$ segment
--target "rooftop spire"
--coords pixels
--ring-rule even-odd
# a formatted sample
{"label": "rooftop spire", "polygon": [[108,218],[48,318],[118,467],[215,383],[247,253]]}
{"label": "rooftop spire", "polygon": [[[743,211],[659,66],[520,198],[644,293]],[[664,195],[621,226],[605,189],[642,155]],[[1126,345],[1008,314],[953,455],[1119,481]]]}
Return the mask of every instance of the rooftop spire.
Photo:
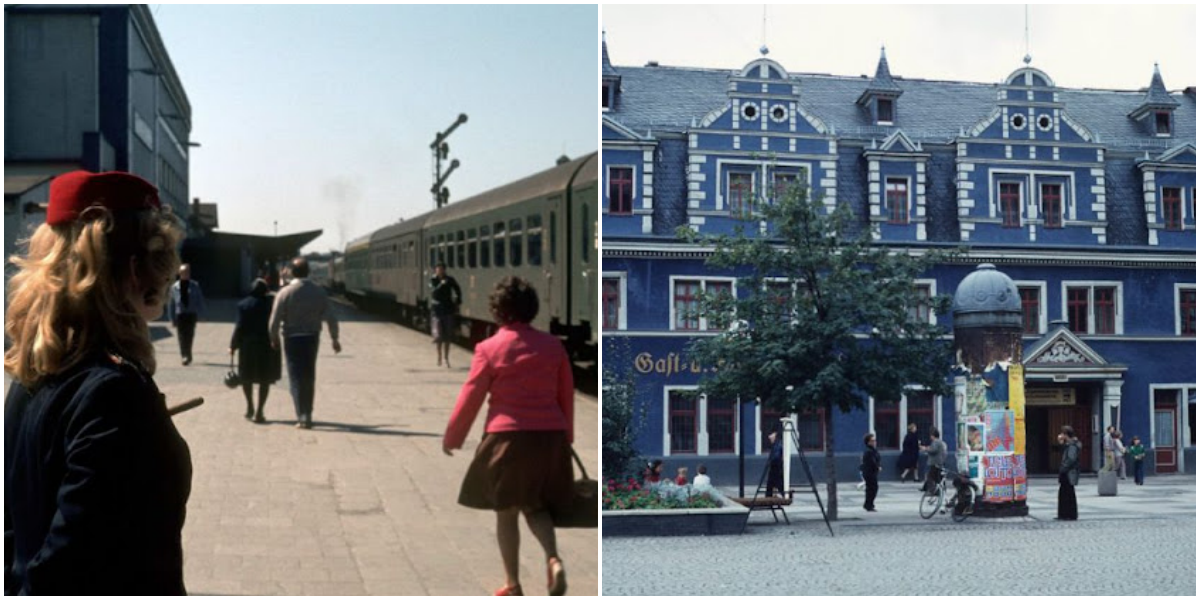
{"label": "rooftop spire", "polygon": [[1161,75],[1157,61],[1154,66],[1154,71],[1151,82],[1143,101],[1143,105],[1173,106],[1178,106],[1179,102],[1172,97],[1166,88]]}
{"label": "rooftop spire", "polygon": [[606,32],[602,30],[602,75],[605,77],[619,77],[619,75],[612,65],[609,56],[607,49]]}
{"label": "rooftop spire", "polygon": [[860,96],[858,102],[865,105],[872,96],[898,97],[904,92],[892,77],[886,55],[886,47],[881,45],[880,57],[874,78]]}

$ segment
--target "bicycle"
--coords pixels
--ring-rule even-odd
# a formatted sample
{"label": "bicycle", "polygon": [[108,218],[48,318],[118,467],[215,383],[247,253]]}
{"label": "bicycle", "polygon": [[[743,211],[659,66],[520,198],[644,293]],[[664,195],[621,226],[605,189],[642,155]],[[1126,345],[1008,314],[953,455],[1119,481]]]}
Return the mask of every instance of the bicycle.
{"label": "bicycle", "polygon": [[958,474],[951,471],[945,470],[933,489],[926,489],[923,493],[920,501],[919,512],[923,519],[929,519],[940,510],[949,509],[952,519],[956,522],[962,522],[973,512],[976,495],[976,491],[974,483],[967,480],[966,485],[956,486],[952,492],[950,488]]}

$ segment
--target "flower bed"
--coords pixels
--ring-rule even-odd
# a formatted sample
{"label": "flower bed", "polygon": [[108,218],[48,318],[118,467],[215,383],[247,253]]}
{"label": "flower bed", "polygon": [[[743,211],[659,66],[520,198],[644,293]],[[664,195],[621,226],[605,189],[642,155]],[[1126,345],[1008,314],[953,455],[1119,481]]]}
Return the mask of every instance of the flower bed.
{"label": "flower bed", "polygon": [[659,536],[737,534],[742,531],[749,509],[734,503],[711,487],[696,489],[689,485],[679,486],[667,481],[646,486],[639,485],[636,481],[608,481],[603,496],[603,536]]}

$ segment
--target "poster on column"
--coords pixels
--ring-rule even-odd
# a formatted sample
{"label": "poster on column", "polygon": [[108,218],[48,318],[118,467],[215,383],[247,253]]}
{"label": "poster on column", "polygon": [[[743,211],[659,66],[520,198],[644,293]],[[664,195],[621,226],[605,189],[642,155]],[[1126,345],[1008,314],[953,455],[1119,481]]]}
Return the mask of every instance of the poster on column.
{"label": "poster on column", "polygon": [[968,422],[981,420],[984,412],[987,408],[987,387],[982,378],[976,376],[972,376],[966,380],[966,395],[964,409],[962,412],[962,418]]}
{"label": "poster on column", "polygon": [[1012,411],[1004,410],[989,410],[984,413],[984,421],[986,428],[986,452],[991,453],[1013,453],[1015,444],[1014,433],[1014,421]]}
{"label": "poster on column", "polygon": [[1015,454],[1024,456],[1026,453],[1026,435],[1025,420],[1019,417],[1014,419],[1014,445],[1013,450]]}
{"label": "poster on column", "polygon": [[1009,404],[1008,408],[1013,411],[1015,419],[1023,420],[1025,416],[1025,401],[1024,382],[1023,365],[1019,364],[1014,364],[1009,367],[1008,374],[1008,384]]}
{"label": "poster on column", "polygon": [[985,389],[985,398],[988,410],[1004,410],[1009,408],[1009,379],[1007,362],[1000,362],[992,365],[983,372],[982,379]]}
{"label": "poster on column", "polygon": [[1013,500],[1020,501],[1026,500],[1027,496],[1027,470],[1026,455],[1013,455]]}
{"label": "poster on column", "polygon": [[989,454],[984,457],[984,488],[983,501],[993,503],[1008,502],[1014,500],[1014,456],[1010,454]]}

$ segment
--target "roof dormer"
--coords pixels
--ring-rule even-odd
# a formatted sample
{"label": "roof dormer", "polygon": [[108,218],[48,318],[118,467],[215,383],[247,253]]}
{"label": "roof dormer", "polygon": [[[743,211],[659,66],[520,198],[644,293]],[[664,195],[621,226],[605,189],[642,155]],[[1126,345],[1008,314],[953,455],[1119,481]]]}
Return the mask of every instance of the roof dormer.
{"label": "roof dormer", "polygon": [[602,80],[601,103],[602,111],[606,112],[614,109],[617,102],[620,90],[620,85],[621,77],[611,63],[607,49],[606,34],[602,32]]}
{"label": "roof dormer", "polygon": [[866,109],[870,116],[873,124],[880,125],[893,125],[896,121],[896,101],[903,91],[891,76],[885,48],[881,47],[881,55],[874,78],[858,99],[857,103]]}
{"label": "roof dormer", "polygon": [[1151,83],[1141,103],[1128,116],[1141,124],[1143,130],[1146,134],[1158,137],[1170,137],[1173,133],[1174,128],[1173,115],[1175,108],[1179,106],[1179,102],[1172,97],[1164,85],[1157,62],[1155,65]]}

